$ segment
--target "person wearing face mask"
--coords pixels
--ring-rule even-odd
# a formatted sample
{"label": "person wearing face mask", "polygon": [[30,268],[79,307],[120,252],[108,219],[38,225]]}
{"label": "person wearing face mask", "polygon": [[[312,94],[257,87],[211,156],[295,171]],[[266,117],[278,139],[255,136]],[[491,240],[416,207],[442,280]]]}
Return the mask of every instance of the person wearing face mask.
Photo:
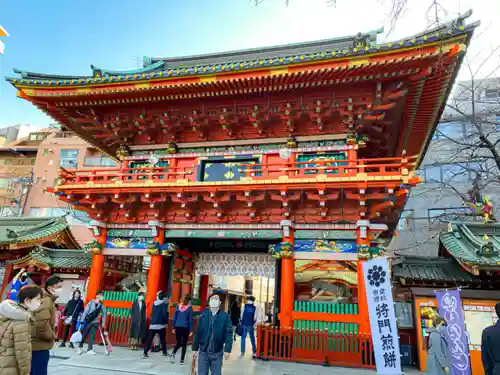
{"label": "person wearing face mask", "polygon": [[154,339],[157,334],[160,340],[163,356],[167,356],[166,330],[168,325],[169,318],[168,305],[168,297],[161,291],[157,293],[157,299],[153,304],[147,341],[144,347],[144,352],[141,358],[148,358],[148,353],[151,348]]}
{"label": "person wearing face mask", "polygon": [[188,295],[183,298],[183,303],[181,303],[177,306],[172,323],[173,329],[176,336],[176,345],[171,356],[171,363],[175,363],[175,356],[178,350],[182,347],[181,357],[180,362],[182,364],[184,363],[187,347],[188,338],[192,335],[193,319],[193,310],[191,304],[191,296]]}
{"label": "person wearing face mask", "polygon": [[255,339],[254,328],[257,322],[256,306],[254,305],[255,299],[253,296],[249,296],[245,305],[241,313],[241,325],[242,329],[241,344],[241,356],[245,355],[246,338],[247,334],[250,336],[251,346],[252,344],[253,357],[256,353],[256,343]]}
{"label": "person wearing face mask", "polygon": [[[71,335],[76,332],[77,328],[77,323],[78,317],[82,314],[84,310],[84,306],[80,290],[76,289],[73,293],[72,299],[68,302],[63,312],[63,316],[64,324],[65,325],[64,330],[63,339],[59,347],[65,347],[66,342],[71,333]],[[69,343],[69,348],[74,348],[73,343]]]}
{"label": "person wearing face mask", "polygon": [[32,360],[31,375],[47,375],[48,369],[48,364],[50,356],[50,351],[53,347],[54,343],[57,338],[57,333],[55,328],[56,318],[56,308],[54,302],[62,292],[62,279],[58,276],[54,275],[47,279],[45,283],[45,288],[40,306],[33,314],[34,325],[32,327]]}
{"label": "person wearing face mask", "polygon": [[21,288],[27,285],[28,285],[28,274],[27,272],[23,267],[13,279],[11,285],[12,285],[8,298],[13,301],[16,302],[18,301],[18,294]]}
{"label": "person wearing face mask", "polygon": [[42,295],[42,290],[36,285],[22,287],[18,292],[18,302],[16,303],[11,300],[6,300],[0,303],[0,374],[5,375],[29,375],[31,370],[32,341],[31,336],[31,323],[32,325],[31,313],[40,307]]}
{"label": "person wearing face mask", "polygon": [[129,348],[132,350],[137,350],[137,346],[144,343],[144,342],[147,337],[146,314],[146,305],[144,301],[144,293],[139,291],[138,297],[133,303],[130,312],[131,319],[131,323],[129,333]]}
{"label": "person wearing face mask", "polygon": [[426,374],[433,375],[450,375],[450,362],[451,364],[450,352],[445,338],[446,322],[441,316],[434,315],[432,319],[434,327],[428,329],[429,336],[428,337],[426,368]]}
{"label": "person wearing face mask", "polygon": [[[80,355],[84,352],[82,350],[86,336],[89,336],[87,355],[96,355],[95,351],[93,351],[94,338],[100,323],[105,336],[107,334],[105,331],[106,316],[107,312],[106,308],[102,302],[104,295],[102,291],[98,291],[95,299],[88,302],[87,306],[85,308],[81,318],[83,325],[78,328],[82,333],[82,339],[76,352]],[[101,322],[99,323],[100,318]]]}
{"label": "person wearing face mask", "polygon": [[211,375],[221,375],[223,362],[223,357],[225,360],[229,359],[233,344],[232,325],[229,314],[220,310],[221,301],[219,295],[213,293],[209,299],[209,308],[205,309],[199,319],[198,325],[192,345],[193,357],[198,359],[198,375],[208,375],[210,370]]}

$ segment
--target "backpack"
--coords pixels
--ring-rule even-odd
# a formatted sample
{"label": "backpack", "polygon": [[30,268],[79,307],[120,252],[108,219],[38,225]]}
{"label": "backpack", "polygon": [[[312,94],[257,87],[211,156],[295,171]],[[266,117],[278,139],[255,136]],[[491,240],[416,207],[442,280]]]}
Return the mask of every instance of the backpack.
{"label": "backpack", "polygon": [[89,313],[87,315],[85,318],[85,323],[87,324],[92,322],[98,317],[101,312],[102,308],[102,304],[99,304],[99,306]]}

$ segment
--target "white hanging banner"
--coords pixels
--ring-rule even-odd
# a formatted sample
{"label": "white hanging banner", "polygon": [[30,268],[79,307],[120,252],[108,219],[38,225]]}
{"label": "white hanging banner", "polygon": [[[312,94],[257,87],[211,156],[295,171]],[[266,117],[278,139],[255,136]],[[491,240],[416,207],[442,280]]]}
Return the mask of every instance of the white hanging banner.
{"label": "white hanging banner", "polygon": [[402,374],[400,351],[398,332],[389,273],[389,266],[387,258],[376,258],[362,264],[365,284],[373,345],[376,363],[377,373],[384,375]]}

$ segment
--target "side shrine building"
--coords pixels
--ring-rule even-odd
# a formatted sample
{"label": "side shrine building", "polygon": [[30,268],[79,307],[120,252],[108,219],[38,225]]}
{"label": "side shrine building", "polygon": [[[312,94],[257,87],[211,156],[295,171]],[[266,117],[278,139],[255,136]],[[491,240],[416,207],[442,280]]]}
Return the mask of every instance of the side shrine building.
{"label": "side shrine building", "polygon": [[[93,254],[86,300],[93,298],[101,285],[106,257],[150,255],[146,298],[149,309],[158,290],[169,290],[172,307],[187,293],[198,294],[202,308],[207,300],[209,275],[265,276],[277,278],[273,312],[282,329],[316,329],[331,332],[369,335],[370,329],[364,288],[362,261],[382,254],[390,241],[411,188],[420,181],[415,172],[425,153],[477,23],[466,25],[465,19],[470,13],[438,28],[391,43],[377,44],[378,31],[334,39],[256,49],[174,58],[144,58],[144,68],[127,71],[115,71],[93,66],[90,76],[63,76],[16,70],[18,77],[8,79],[18,90],[18,95],[103,152],[121,161],[119,167],[88,171],[62,170],[55,194],[95,220]],[[305,275],[308,269],[317,274]]]}

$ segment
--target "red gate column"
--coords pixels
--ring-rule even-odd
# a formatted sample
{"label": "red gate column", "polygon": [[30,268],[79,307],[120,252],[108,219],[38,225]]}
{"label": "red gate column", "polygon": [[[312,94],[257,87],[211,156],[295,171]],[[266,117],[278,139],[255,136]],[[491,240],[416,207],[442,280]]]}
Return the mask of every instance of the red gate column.
{"label": "red gate column", "polygon": [[207,302],[208,298],[209,286],[209,276],[207,275],[201,275],[200,278],[200,287],[199,291],[200,305],[200,310],[203,311],[206,307]]}
{"label": "red gate column", "polygon": [[357,276],[358,278],[358,299],[359,323],[359,333],[365,334],[369,334],[370,332],[369,316],[367,302],[366,291],[364,279],[364,266],[368,258],[370,242],[368,231],[369,227],[369,221],[362,220],[357,222],[357,236],[358,258]]}
{"label": "red gate column", "polygon": [[[159,290],[162,270],[163,261],[163,257],[158,249],[158,253],[150,256],[150,265],[148,273],[146,291],[146,313],[148,317],[150,316],[154,302],[155,302],[157,294]],[[156,230],[156,235],[154,240],[160,245],[164,245],[165,238],[164,233],[165,229],[157,227]]]}
{"label": "red gate column", "polygon": [[107,234],[107,228],[98,227],[93,230],[97,230],[99,232],[96,238],[97,246],[92,257],[92,260],[89,278],[86,294],[85,301],[87,302],[91,300],[95,299],[97,292],[100,290],[104,267],[104,256],[103,252],[105,247]]}
{"label": "red gate column", "polygon": [[[281,260],[282,267],[281,272],[281,295],[280,318],[280,323],[283,328],[293,328],[293,319],[292,315],[294,308],[294,261],[293,257],[282,257]],[[285,225],[283,225],[283,230],[284,234],[283,239],[283,243],[290,243],[293,251],[294,239],[293,227],[291,229],[291,222],[289,222]]]}

